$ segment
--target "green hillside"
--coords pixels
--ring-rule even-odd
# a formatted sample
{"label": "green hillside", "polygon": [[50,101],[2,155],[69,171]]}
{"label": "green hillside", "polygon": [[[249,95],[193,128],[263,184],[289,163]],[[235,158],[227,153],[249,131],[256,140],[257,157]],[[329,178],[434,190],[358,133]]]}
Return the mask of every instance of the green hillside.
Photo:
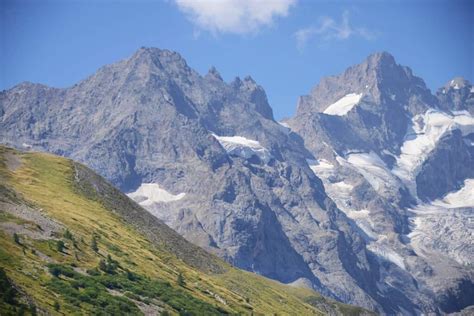
{"label": "green hillside", "polygon": [[292,287],[234,268],[212,255],[188,242],[87,168],[70,160],[43,153],[22,153],[0,146],[0,315],[37,314],[69,314],[128,315],[141,314],[220,315],[225,314],[306,315],[331,313],[357,315],[365,310],[331,301],[310,290]]}

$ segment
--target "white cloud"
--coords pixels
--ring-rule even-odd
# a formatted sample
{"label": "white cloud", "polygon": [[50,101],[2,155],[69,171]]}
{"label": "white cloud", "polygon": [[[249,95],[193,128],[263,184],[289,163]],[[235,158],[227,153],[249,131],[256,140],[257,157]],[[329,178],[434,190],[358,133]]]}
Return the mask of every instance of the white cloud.
{"label": "white cloud", "polygon": [[287,16],[291,6],[295,4],[297,0],[174,0],[181,11],[185,13],[192,23],[196,25],[199,29],[208,31],[215,35],[218,33],[230,33],[241,34],[257,32],[261,27],[267,26],[273,23],[275,18]]}
{"label": "white cloud", "polygon": [[356,27],[352,26],[349,20],[349,12],[347,10],[343,12],[340,24],[334,19],[330,17],[322,17],[318,26],[312,26],[298,30],[294,35],[296,39],[298,49],[303,49],[312,38],[317,37],[326,41],[334,39],[337,40],[344,40],[354,36],[369,40],[375,39],[377,34],[373,31],[371,31],[363,27]]}

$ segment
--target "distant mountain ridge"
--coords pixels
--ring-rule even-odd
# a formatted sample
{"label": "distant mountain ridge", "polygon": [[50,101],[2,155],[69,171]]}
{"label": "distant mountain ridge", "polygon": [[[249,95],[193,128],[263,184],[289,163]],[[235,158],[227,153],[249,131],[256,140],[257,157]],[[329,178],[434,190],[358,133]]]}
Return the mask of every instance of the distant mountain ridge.
{"label": "distant mountain ridge", "polygon": [[[225,83],[214,67],[203,77],[191,69],[178,53],[152,48],[141,48],[130,58],[102,68],[94,75],[67,89],[56,89],[34,84],[22,84],[0,93],[0,142],[14,146],[48,151],[76,159],[94,169],[183,236],[237,266],[288,283],[305,284],[340,300],[389,314],[439,313],[457,311],[474,304],[469,293],[474,290],[472,268],[465,259],[472,255],[472,229],[468,223],[474,204],[443,204],[450,194],[469,195],[473,177],[473,87],[466,81],[457,78],[434,96],[409,68],[398,65],[389,53],[376,53],[337,76],[326,78],[307,95],[299,99],[296,116],[280,124],[275,121],[263,89],[249,77]],[[429,230],[454,228],[435,243]],[[456,210],[455,217],[446,212],[446,208]]]}

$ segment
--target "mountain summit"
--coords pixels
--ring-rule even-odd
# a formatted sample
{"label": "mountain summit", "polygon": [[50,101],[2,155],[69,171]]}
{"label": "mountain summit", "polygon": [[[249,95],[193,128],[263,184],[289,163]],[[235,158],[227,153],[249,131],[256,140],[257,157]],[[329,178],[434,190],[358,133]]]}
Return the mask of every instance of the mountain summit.
{"label": "mountain summit", "polygon": [[[314,112],[323,112],[328,106],[344,96],[351,93],[364,95],[367,102],[382,105],[394,103],[394,98],[407,103],[408,109],[413,114],[419,113],[425,111],[428,107],[435,106],[437,102],[430,92],[421,78],[414,76],[410,68],[397,64],[393,56],[385,52],[371,54],[360,64],[350,67],[340,75],[323,78],[320,83],[312,89],[310,95],[301,97],[298,103],[297,110],[297,115]],[[409,100],[416,98],[416,100]]]}

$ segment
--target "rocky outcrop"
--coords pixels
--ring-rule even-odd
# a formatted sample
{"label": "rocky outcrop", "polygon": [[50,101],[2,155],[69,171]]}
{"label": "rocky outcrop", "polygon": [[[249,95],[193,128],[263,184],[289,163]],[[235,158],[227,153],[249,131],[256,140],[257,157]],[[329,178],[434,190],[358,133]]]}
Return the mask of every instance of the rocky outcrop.
{"label": "rocky outcrop", "polygon": [[474,115],[474,87],[466,80],[464,78],[456,77],[447,83],[435,93],[439,101],[440,107],[441,108],[446,111],[468,111],[472,115]]}

